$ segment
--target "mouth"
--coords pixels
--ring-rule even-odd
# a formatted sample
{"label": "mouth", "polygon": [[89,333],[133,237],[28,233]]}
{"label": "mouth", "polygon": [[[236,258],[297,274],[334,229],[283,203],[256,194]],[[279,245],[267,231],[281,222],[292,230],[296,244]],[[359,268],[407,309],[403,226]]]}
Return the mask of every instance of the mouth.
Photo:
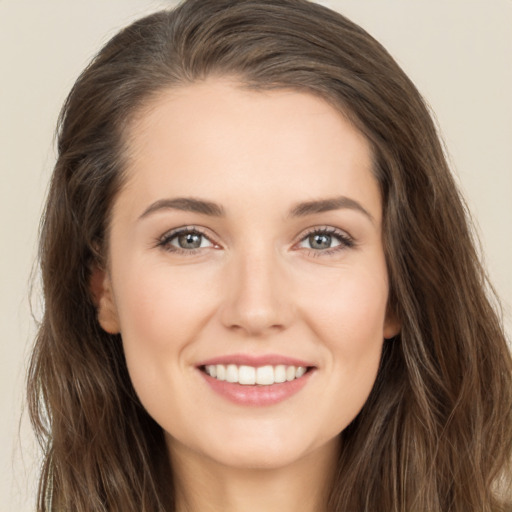
{"label": "mouth", "polygon": [[301,378],[307,373],[313,371],[314,367],[310,366],[305,366],[285,365],[283,364],[275,365],[253,366],[247,365],[225,364],[211,364],[199,366],[199,369],[210,377],[218,381],[223,381],[244,386],[270,386],[294,381]]}
{"label": "mouth", "polygon": [[270,406],[286,400],[302,390],[311,380],[311,378],[318,368],[304,361],[277,355],[269,355],[257,357],[244,355],[232,355],[205,361],[198,365],[197,369],[210,389],[223,398],[238,405],[247,406]]}

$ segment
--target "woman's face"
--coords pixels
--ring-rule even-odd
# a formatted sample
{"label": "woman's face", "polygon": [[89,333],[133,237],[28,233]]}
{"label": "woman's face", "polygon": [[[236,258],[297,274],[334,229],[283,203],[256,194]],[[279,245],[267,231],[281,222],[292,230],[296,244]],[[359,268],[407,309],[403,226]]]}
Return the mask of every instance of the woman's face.
{"label": "woman's face", "polygon": [[133,385],[144,407],[165,431],[171,453],[184,449],[198,457],[237,467],[282,467],[313,453],[334,449],[336,436],[353,420],[364,404],[375,381],[384,339],[397,333],[397,323],[387,316],[388,280],[381,236],[382,208],[378,185],[372,173],[372,158],[367,140],[328,103],[310,94],[291,91],[256,92],[245,89],[237,83],[213,79],[163,92],[129,129],[130,158],[126,183],[115,201],[111,223],[108,272],[97,271],[91,284],[98,299],[100,324],[109,332],[120,332]]}

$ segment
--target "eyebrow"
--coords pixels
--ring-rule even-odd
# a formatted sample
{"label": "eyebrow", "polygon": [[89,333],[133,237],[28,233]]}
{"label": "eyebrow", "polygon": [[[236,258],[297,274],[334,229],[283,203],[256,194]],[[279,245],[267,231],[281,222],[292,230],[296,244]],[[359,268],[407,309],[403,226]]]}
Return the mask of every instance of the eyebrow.
{"label": "eyebrow", "polygon": [[[142,214],[138,219],[142,219],[155,212],[169,209],[192,212],[215,217],[225,217],[225,209],[220,205],[213,202],[191,197],[177,197],[179,198],[165,199],[158,200],[150,205]],[[303,217],[319,213],[341,209],[349,209],[357,211],[363,214],[373,223],[376,222],[374,218],[360,203],[355,200],[345,196],[338,196],[338,197],[307,201],[299,203],[293,206],[289,213],[289,217]]]}
{"label": "eyebrow", "polygon": [[225,211],[223,207],[213,202],[203,200],[191,197],[178,197],[180,198],[166,199],[161,199],[151,204],[142,214],[139,218],[141,219],[157,211],[171,209],[198,213],[210,216],[219,217],[225,216]]}
{"label": "eyebrow", "polygon": [[344,196],[337,196],[337,197],[315,200],[299,203],[290,210],[290,217],[301,217],[314,214],[341,209],[349,209],[357,211],[363,214],[373,223],[375,223],[374,217],[357,201],[351,198]]}

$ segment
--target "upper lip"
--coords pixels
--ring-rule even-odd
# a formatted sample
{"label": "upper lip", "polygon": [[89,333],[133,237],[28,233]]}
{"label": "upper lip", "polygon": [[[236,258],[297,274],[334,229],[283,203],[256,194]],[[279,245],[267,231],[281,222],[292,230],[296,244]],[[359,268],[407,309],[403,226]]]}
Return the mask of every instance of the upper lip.
{"label": "upper lip", "polygon": [[276,354],[253,355],[243,354],[232,354],[215,357],[202,361],[197,365],[198,367],[221,364],[223,365],[234,364],[238,366],[243,365],[257,367],[269,365],[274,366],[280,365],[310,367],[316,366],[309,362],[292,357]]}

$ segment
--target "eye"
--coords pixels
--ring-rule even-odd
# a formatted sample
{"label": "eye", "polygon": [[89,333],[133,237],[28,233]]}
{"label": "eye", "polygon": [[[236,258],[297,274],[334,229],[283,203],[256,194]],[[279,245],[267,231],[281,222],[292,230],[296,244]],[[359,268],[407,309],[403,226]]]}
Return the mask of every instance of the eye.
{"label": "eye", "polygon": [[309,248],[319,250],[329,249],[329,248],[340,245],[341,242],[331,235],[324,233],[316,233],[309,235],[305,241],[309,246]]}
{"label": "eye", "polygon": [[169,243],[182,249],[196,249],[202,247],[208,246],[207,239],[200,233],[189,232],[176,235],[173,238]]}
{"label": "eye", "polygon": [[335,228],[314,228],[301,239],[298,245],[299,248],[309,249],[311,252],[318,253],[314,255],[329,254],[354,246],[354,240],[347,234]]}
{"label": "eye", "polygon": [[210,247],[214,247],[215,245],[206,235],[196,228],[187,227],[187,228],[178,229],[164,235],[158,242],[158,246],[159,246],[171,252],[184,253],[192,253],[199,249]]}

